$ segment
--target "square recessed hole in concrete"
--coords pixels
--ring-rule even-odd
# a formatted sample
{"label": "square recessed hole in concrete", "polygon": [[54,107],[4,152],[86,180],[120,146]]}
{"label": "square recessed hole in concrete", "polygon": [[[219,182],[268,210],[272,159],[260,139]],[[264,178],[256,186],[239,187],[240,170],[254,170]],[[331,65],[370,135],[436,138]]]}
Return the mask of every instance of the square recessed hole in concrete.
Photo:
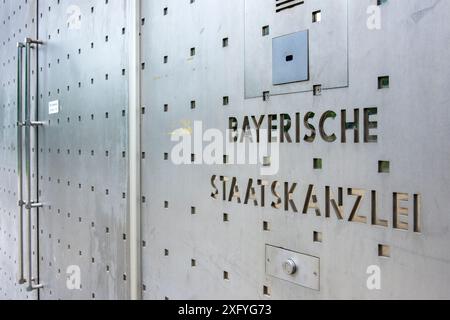
{"label": "square recessed hole in concrete", "polygon": [[223,106],[228,106],[229,104],[229,96],[224,96],[223,99]]}
{"label": "square recessed hole in concrete", "polygon": [[313,163],[313,168],[316,170],[321,170],[323,167],[323,162],[321,158],[314,158]]}
{"label": "square recessed hole in concrete", "polygon": [[318,11],[314,11],[312,14],[312,22],[315,23],[321,22],[322,18],[322,13],[319,9]]}
{"label": "square recessed hole in concrete", "polygon": [[388,76],[382,76],[378,78],[378,89],[385,89],[389,88],[390,84],[390,77]]}
{"label": "square recessed hole in concrete", "polygon": [[314,96],[320,96],[322,93],[322,85],[318,84],[319,85],[314,85],[313,88],[313,92]]}
{"label": "square recessed hole in concrete", "polygon": [[388,258],[391,256],[391,250],[390,246],[381,244],[379,244],[378,247],[378,253],[379,257],[383,257]]}
{"label": "square recessed hole in concrete", "polygon": [[390,173],[390,162],[388,161],[379,161],[378,164],[378,172],[381,173]]}
{"label": "square recessed hole in concrete", "polygon": [[313,236],[313,241],[317,243],[322,243],[323,241],[323,236],[322,232],[314,231]]}

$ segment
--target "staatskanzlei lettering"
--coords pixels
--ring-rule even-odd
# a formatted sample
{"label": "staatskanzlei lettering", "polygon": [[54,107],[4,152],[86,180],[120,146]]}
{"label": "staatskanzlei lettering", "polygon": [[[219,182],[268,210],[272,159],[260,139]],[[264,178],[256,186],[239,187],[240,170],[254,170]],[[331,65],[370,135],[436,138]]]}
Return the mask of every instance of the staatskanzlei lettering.
{"label": "staatskanzlei lettering", "polygon": [[[392,192],[389,200],[392,205],[392,223],[379,217],[378,207],[380,191],[374,190],[366,190],[358,188],[350,188],[326,186],[319,190],[315,184],[305,184],[302,189],[307,191],[299,195],[299,182],[273,181],[252,178],[242,179],[220,175],[211,176],[212,199],[235,203],[305,215],[310,214],[327,219],[335,218],[339,220],[401,230],[406,230],[418,233],[422,232],[421,217],[421,194],[412,194],[401,192]],[[273,131],[279,131],[280,143],[313,143],[319,138],[330,143],[340,140],[341,143],[348,143],[349,133],[353,132],[353,143],[378,143],[378,136],[376,132],[379,123],[374,119],[378,112],[378,108],[367,108],[363,109],[354,109],[352,113],[353,119],[349,121],[349,111],[341,110],[339,117],[336,112],[327,111],[318,116],[313,112],[289,114],[276,114],[256,116],[246,116],[241,119],[234,117],[229,117],[229,128],[232,133],[231,139],[234,143],[249,137],[260,141],[260,132],[268,130],[269,134],[268,141],[272,142],[274,138]],[[326,132],[326,125],[327,121],[340,121],[340,132]],[[363,213],[361,208],[365,201],[369,201],[370,212]],[[319,203],[319,195],[325,200]],[[256,137],[252,137],[252,133],[256,132]],[[238,136],[242,131],[242,137]]]}

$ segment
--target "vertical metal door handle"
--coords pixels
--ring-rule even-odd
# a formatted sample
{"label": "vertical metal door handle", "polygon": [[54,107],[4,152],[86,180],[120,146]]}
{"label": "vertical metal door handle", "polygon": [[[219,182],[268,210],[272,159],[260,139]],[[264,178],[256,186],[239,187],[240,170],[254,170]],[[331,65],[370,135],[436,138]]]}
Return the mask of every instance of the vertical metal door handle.
{"label": "vertical metal door handle", "polygon": [[23,56],[24,43],[18,43],[17,46],[17,101],[17,148],[17,167],[18,187],[19,231],[18,243],[19,247],[19,254],[18,258],[19,262],[19,284],[27,283],[24,277],[24,263],[23,226],[23,213],[24,209],[23,192],[23,159],[22,144],[23,140],[22,133],[23,120],[22,113],[22,88]]}
{"label": "vertical metal door handle", "polygon": [[40,284],[33,284],[37,281],[33,277],[33,263],[32,230],[32,210],[42,206],[32,201],[31,172],[31,128],[36,126],[36,123],[31,121],[31,94],[30,90],[31,82],[31,74],[30,70],[31,56],[31,49],[33,44],[42,44],[42,42],[33,40],[27,38],[25,41],[25,125],[25,173],[27,196],[26,206],[28,222],[27,238],[28,246],[28,291],[32,291],[44,287]]}

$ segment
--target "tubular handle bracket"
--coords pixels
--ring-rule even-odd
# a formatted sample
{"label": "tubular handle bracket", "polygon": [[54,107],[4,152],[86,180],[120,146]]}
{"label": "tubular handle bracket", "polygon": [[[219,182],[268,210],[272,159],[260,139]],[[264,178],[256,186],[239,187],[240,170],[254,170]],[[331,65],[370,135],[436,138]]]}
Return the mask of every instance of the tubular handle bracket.
{"label": "tubular handle bracket", "polygon": [[34,127],[43,126],[44,124],[44,122],[36,121],[26,121],[24,125],[25,126],[30,127]]}
{"label": "tubular handle bracket", "polygon": [[[37,49],[37,45],[43,45],[42,41],[27,38],[22,42],[17,43],[17,147],[17,151],[18,167],[17,171],[18,179],[18,187],[19,235],[18,239],[19,253],[19,276],[18,283],[22,285],[27,283],[29,292],[43,288],[43,285],[38,283],[39,280],[33,277],[33,259],[32,210],[42,208],[43,204],[39,202],[39,198],[32,202],[31,168],[32,158],[31,154],[32,146],[32,140],[31,138],[32,128],[37,128],[45,125],[45,123],[31,120],[31,95],[30,91],[31,85],[31,66],[30,49]],[[24,211],[27,212],[27,228],[26,237],[28,262],[27,278],[25,277],[24,258],[24,230],[25,225],[24,220]],[[25,147],[23,151],[23,138],[25,141]],[[25,191],[26,191],[27,199],[24,199]],[[25,57],[23,57],[23,51],[25,51]],[[24,74],[24,80],[21,78]]]}
{"label": "tubular handle bracket", "polygon": [[42,41],[38,40],[34,40],[30,38],[26,38],[24,42],[28,44],[33,44],[42,45],[45,43]]}
{"label": "tubular handle bracket", "polygon": [[[39,284],[35,285],[32,284],[28,286],[27,289],[28,292],[33,292],[31,291],[38,290],[44,288],[44,285],[43,284]],[[33,279],[32,278],[32,282],[34,282],[37,280]]]}
{"label": "tubular handle bracket", "polygon": [[44,122],[38,121],[27,121],[25,122],[17,122],[17,126],[20,127],[35,127],[44,126],[45,124]]}
{"label": "tubular handle bracket", "polygon": [[25,207],[28,210],[36,208],[42,208],[43,206],[43,204],[42,203],[30,202],[32,203],[27,203]]}

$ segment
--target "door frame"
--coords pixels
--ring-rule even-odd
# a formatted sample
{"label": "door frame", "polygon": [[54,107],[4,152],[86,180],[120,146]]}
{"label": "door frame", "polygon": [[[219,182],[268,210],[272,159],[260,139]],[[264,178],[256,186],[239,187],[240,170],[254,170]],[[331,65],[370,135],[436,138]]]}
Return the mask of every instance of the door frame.
{"label": "door frame", "polygon": [[129,66],[129,120],[128,128],[129,136],[129,187],[129,216],[128,220],[130,239],[130,296],[132,300],[142,300],[142,267],[141,258],[142,254],[141,237],[141,164],[141,91],[140,58],[141,54],[140,49],[141,0],[129,0],[128,4],[129,20],[128,18]]}

